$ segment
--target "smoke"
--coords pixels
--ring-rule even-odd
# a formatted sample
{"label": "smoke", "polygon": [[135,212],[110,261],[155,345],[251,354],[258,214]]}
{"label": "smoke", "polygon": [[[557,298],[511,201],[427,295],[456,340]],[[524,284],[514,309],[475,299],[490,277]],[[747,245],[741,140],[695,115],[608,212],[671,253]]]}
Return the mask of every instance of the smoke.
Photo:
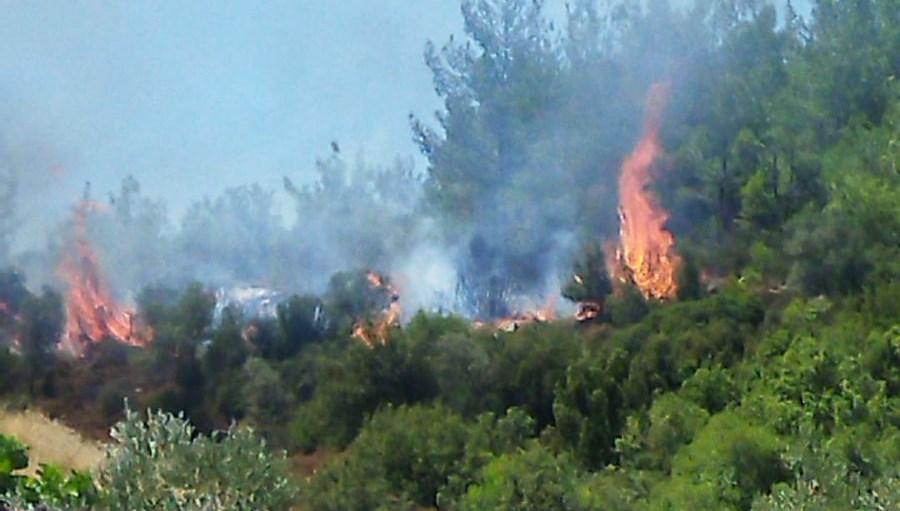
{"label": "smoke", "polygon": [[15,232],[16,219],[15,218],[15,200],[18,184],[17,176],[8,168],[2,168],[0,176],[0,264],[7,264],[11,250],[11,246]]}
{"label": "smoke", "polygon": [[[145,285],[178,286],[196,280],[215,287],[260,286],[287,292],[324,293],[335,272],[371,269],[388,274],[399,290],[406,314],[423,309],[451,310],[485,319],[505,315],[555,297],[581,244],[617,236],[616,177],[620,163],[639,136],[644,93],[652,82],[670,77],[674,85],[670,126],[690,117],[709,77],[702,72],[714,51],[715,34],[759,11],[762,2],[680,2],[578,1],[549,15],[538,1],[463,1],[464,33],[439,47],[430,43],[425,54],[442,107],[436,116],[413,117],[413,135],[427,163],[420,171],[408,157],[384,165],[367,161],[362,155],[348,159],[335,142],[329,155],[316,162],[312,181],[299,172],[286,176],[281,189],[250,183],[193,201],[178,218],[171,217],[170,200],[190,193],[180,185],[154,180],[148,188],[168,190],[165,200],[146,196],[147,183],[128,176],[111,195],[92,197],[108,206],[88,215],[89,233],[114,294],[128,302]],[[50,190],[74,203],[79,197],[64,163],[74,158],[41,142],[46,136],[0,123],[0,258],[25,267],[32,286],[54,281],[53,269],[60,259],[66,210],[40,201]]]}
{"label": "smoke", "polygon": [[557,296],[560,277],[568,272],[575,253],[584,242],[617,236],[616,175],[621,159],[637,138],[640,123],[643,91],[653,82],[676,72],[680,62],[697,54],[685,20],[688,14],[676,12],[657,2],[653,10],[644,11],[632,2],[576,2],[568,8],[565,33],[547,19],[540,2],[471,0],[462,3],[466,38],[452,39],[440,48],[432,44],[426,49],[426,60],[433,73],[437,92],[445,104],[436,122],[415,118],[412,123],[417,141],[428,160],[427,199],[435,206],[446,243],[455,247],[460,307],[467,314],[489,319],[514,313],[520,304]]}
{"label": "smoke", "polygon": [[[170,220],[164,203],[144,197],[140,183],[129,175],[118,190],[103,201],[107,206],[87,212],[90,237],[117,298],[132,301],[136,292],[148,285],[178,287],[195,280],[214,288],[261,287],[285,293],[325,293],[334,273],[350,271],[374,270],[389,275],[401,292],[405,310],[452,310],[456,280],[451,250],[442,244],[434,219],[422,213],[422,180],[411,159],[398,159],[389,166],[369,165],[360,153],[352,164],[345,160],[335,142],[331,155],[316,162],[316,181],[298,187],[290,177],[285,177],[283,190],[266,190],[255,184],[227,189],[217,197],[205,197],[191,204],[178,222]],[[55,247],[47,260],[57,259],[66,246]],[[294,211],[285,216],[280,200]]]}
{"label": "smoke", "polygon": [[52,271],[47,271],[47,247],[58,242],[62,220],[66,213],[66,205],[60,198],[73,191],[67,179],[68,169],[64,162],[77,163],[73,153],[54,143],[56,139],[35,115],[27,115],[21,108],[5,107],[0,110],[0,266],[17,265],[28,275],[31,286],[38,287],[53,282]]}

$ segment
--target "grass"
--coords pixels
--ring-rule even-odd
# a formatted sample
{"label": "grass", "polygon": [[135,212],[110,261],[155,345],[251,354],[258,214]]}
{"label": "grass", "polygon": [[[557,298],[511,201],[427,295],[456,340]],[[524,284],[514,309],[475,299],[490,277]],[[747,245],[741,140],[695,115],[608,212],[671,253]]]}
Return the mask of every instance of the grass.
{"label": "grass", "polygon": [[40,463],[53,463],[68,469],[95,470],[104,460],[103,445],[85,439],[72,429],[35,411],[30,410],[10,412],[0,405],[0,433],[13,436],[29,446],[29,458],[31,463],[25,473],[34,474]]}

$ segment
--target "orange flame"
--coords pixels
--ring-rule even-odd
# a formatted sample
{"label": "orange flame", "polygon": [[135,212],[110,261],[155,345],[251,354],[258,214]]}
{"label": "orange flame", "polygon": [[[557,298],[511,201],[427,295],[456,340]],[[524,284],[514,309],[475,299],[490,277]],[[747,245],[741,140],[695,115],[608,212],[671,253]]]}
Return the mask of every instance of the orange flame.
{"label": "orange flame", "polygon": [[[658,136],[663,110],[669,95],[670,81],[657,82],[650,88],[646,110],[644,130],[640,139],[630,155],[623,162],[618,180],[619,188],[620,246],[616,254],[621,266],[627,269],[630,278],[645,296],[660,299],[673,297],[676,291],[675,271],[680,261],[674,249],[675,237],[664,226],[669,217],[667,211],[660,206],[646,186],[652,181],[652,164],[663,152]],[[613,268],[613,276],[618,276]]]}
{"label": "orange flame", "polygon": [[358,321],[354,326],[352,336],[359,339],[371,347],[377,342],[385,345],[389,340],[391,328],[399,324],[401,312],[398,290],[392,285],[388,283],[377,273],[369,270],[365,277],[372,288],[387,290],[390,297],[390,303],[388,307],[377,315],[371,322]]}
{"label": "orange flame", "polygon": [[[500,319],[493,323],[492,327],[497,330],[512,332],[517,330],[525,325],[533,323],[545,323],[556,319],[556,296],[551,296],[541,307],[516,313],[511,316]],[[483,322],[475,325],[477,327],[483,326]]]}
{"label": "orange flame", "polygon": [[83,355],[87,346],[107,338],[137,346],[145,346],[148,342],[135,334],[134,312],[123,308],[113,300],[105,285],[100,270],[99,260],[88,238],[86,224],[88,213],[93,210],[102,209],[102,205],[84,199],[74,210],[70,246],[63,254],[57,268],[58,275],[68,286],[65,296],[66,322],[61,345],[76,354]]}
{"label": "orange flame", "polygon": [[372,287],[379,288],[384,286],[383,281],[380,275],[373,271],[368,271],[366,274],[366,278],[369,283]]}

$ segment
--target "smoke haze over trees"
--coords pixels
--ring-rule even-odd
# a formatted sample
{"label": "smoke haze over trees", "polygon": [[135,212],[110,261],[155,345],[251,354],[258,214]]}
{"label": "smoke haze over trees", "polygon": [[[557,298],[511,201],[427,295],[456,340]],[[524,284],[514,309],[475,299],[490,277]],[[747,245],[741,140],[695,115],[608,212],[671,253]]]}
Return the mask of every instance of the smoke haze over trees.
{"label": "smoke haze over trees", "polygon": [[[727,79],[731,67],[750,65],[778,75],[778,65],[751,60],[766,50],[765,30],[775,30],[775,13],[759,1],[673,7],[658,2],[644,12],[630,2],[574,2],[565,9],[542,9],[541,2],[463,2],[463,33],[445,43],[428,43],[424,56],[443,106],[436,121],[424,113],[412,118],[412,133],[427,166],[417,171],[409,159],[382,166],[341,153],[338,146],[316,164],[316,179],[285,175],[285,189],[268,189],[252,183],[198,200],[173,219],[164,200],[143,195],[145,184],[129,176],[107,198],[94,191],[91,197],[111,207],[91,214],[91,230],[111,284],[126,300],[148,283],[180,285],[195,279],[214,285],[263,285],[291,291],[322,291],[334,272],[373,267],[402,279],[415,307],[451,309],[482,317],[498,317],[555,296],[578,249],[583,243],[615,237],[617,228],[615,179],[619,163],[639,131],[644,90],[655,80],[671,78],[677,89],[666,122],[677,128],[709,115],[704,89],[731,96],[714,83]],[[20,184],[23,175],[38,175],[27,170],[7,172],[3,180],[4,208],[18,208],[4,215],[0,248],[11,246],[17,219],[33,217],[32,197],[61,177],[50,172],[27,188]],[[673,210],[673,226],[689,227],[713,206],[725,222],[734,216],[736,185],[717,183],[722,195],[715,206],[693,201]],[[49,229],[50,254],[40,250],[18,258],[33,285],[54,282],[55,251],[64,248],[59,228]],[[752,17],[761,32],[730,43],[733,49],[720,52],[713,46],[735,24]],[[785,81],[764,74],[755,79],[762,86],[777,88]],[[715,133],[725,140],[709,142],[719,148],[735,135],[724,126]],[[17,237],[31,239],[26,246],[41,247],[48,243],[20,230]],[[784,30],[772,42],[787,52]],[[46,154],[36,168],[54,168]],[[744,126],[729,108],[729,123]],[[62,225],[63,218],[40,223]],[[18,183],[20,200],[13,198]]]}

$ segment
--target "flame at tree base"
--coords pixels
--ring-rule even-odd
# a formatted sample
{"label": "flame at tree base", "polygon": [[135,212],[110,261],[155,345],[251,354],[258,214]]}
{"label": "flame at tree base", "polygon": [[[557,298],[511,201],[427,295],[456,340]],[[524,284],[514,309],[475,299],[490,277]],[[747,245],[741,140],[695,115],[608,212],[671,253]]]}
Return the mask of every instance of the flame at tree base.
{"label": "flame at tree base", "polygon": [[84,199],[75,209],[69,245],[63,254],[57,269],[57,273],[67,286],[65,297],[66,323],[60,347],[80,356],[84,354],[88,346],[108,338],[124,343],[137,346],[145,346],[150,336],[141,337],[136,333],[135,316],[134,312],[124,308],[114,301],[106,288],[101,275],[99,260],[88,238],[86,225],[88,212],[102,208],[99,204]]}
{"label": "flame at tree base", "polygon": [[675,236],[664,227],[669,216],[649,190],[654,162],[663,152],[658,133],[664,108],[668,97],[670,81],[654,83],[648,94],[643,133],[639,141],[622,165],[619,176],[619,195],[620,243],[613,256],[616,263],[609,265],[611,275],[616,279],[633,282],[646,297],[660,299],[673,298],[677,290],[675,275],[680,259],[674,249]]}

